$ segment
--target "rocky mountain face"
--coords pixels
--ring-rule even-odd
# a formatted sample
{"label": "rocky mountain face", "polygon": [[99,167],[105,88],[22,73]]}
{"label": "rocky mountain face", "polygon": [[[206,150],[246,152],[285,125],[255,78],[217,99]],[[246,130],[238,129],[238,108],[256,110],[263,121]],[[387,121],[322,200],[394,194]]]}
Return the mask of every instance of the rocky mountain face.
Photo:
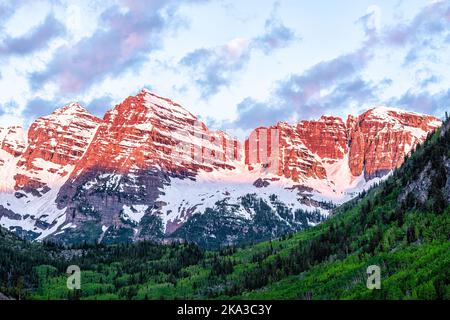
{"label": "rocky mountain face", "polygon": [[[252,134],[257,142],[255,150],[259,150],[261,132],[275,132],[279,137],[277,142],[279,147],[274,158],[279,160],[277,173],[295,181],[303,181],[309,178],[327,179],[331,176],[327,171],[327,167],[345,159],[352,176],[358,177],[363,173],[366,181],[382,177],[402,164],[405,156],[409,154],[417,144],[423,142],[428,134],[441,125],[441,121],[433,117],[391,108],[379,107],[369,110],[357,117],[349,116],[346,122],[337,117],[323,116],[318,121],[302,121],[295,125],[283,123],[267,128],[258,128]],[[246,160],[250,168],[255,164],[263,163],[258,154],[254,156],[246,152]],[[271,141],[264,141],[264,144],[275,143]],[[248,150],[250,144],[247,139],[246,144]],[[271,147],[269,153],[274,151]]]}
{"label": "rocky mountain face", "polygon": [[400,166],[403,162],[405,155],[410,153],[417,144],[424,141],[424,134],[434,130],[437,127],[441,125],[440,121],[433,117],[382,108],[377,108],[368,111],[356,118],[349,117],[347,123],[350,145],[349,162],[351,171],[353,175],[359,175],[363,172],[367,180],[376,177],[381,177],[391,170]]}
{"label": "rocky mountain face", "polygon": [[[107,112],[101,125],[85,156],[77,165],[71,176],[76,176],[83,172],[95,167],[101,167],[105,170],[112,170],[118,172],[132,172],[140,169],[157,166],[168,172],[193,175],[199,170],[210,171],[217,168],[234,169],[233,165],[225,160],[225,153],[227,144],[230,149],[237,149],[237,142],[221,132],[211,132],[205,125],[179,105],[167,99],[158,96],[144,89],[136,96],[127,98],[124,102]],[[207,158],[212,161],[201,161]],[[198,150],[198,155],[192,156]]]}
{"label": "rocky mountain face", "polygon": [[10,154],[15,157],[20,156],[25,148],[26,147],[25,142],[25,133],[22,127],[18,126],[13,126],[4,128],[0,127],[0,149]]}
{"label": "rocky mountain face", "polygon": [[57,110],[49,116],[38,118],[29,128],[27,145],[19,159],[17,166],[17,170],[14,176],[15,184],[14,188],[18,194],[25,196],[29,193],[39,196],[58,185],[58,182],[67,177],[85,154],[92,141],[92,140],[102,121],[92,115],[85,109],[78,104],[73,103]]}
{"label": "rocky mountain face", "polygon": [[15,126],[4,128],[0,127],[0,182],[0,192],[6,192],[13,187],[14,183],[11,173],[15,171],[16,165],[18,159],[22,154],[26,146],[26,142],[25,133],[22,127]]}
{"label": "rocky mountain face", "polygon": [[338,117],[324,116],[314,121],[302,121],[294,125],[282,122],[270,127],[255,129],[243,143],[220,131],[213,131],[178,104],[145,90],[107,111],[103,119],[95,117],[77,103],[70,104],[36,120],[26,134],[21,127],[0,128],[0,224],[24,237],[41,240],[50,239],[67,243],[84,241],[104,243],[143,240],[169,241],[180,238],[216,246],[227,244],[265,239],[311,226],[326,218],[333,206],[349,199],[399,166],[407,154],[442,123],[434,117],[384,107],[374,108],[357,117],[349,116],[346,122]]}

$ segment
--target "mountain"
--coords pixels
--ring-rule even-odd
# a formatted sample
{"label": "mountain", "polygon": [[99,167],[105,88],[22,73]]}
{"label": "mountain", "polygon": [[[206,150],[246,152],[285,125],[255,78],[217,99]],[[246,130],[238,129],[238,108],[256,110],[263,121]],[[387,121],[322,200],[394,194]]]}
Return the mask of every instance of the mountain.
{"label": "mountain", "polygon": [[0,127],[0,193],[4,193],[7,192],[13,188],[14,184],[12,177],[12,173],[15,172],[17,163],[16,159],[21,155],[26,147],[26,141],[25,136],[26,134],[22,128],[18,126],[13,126],[5,128]]}
{"label": "mountain", "polygon": [[329,216],[335,206],[354,197],[360,192],[383,179],[403,162],[404,158],[433,131],[441,125],[440,120],[430,116],[383,107],[373,108],[357,117],[349,116],[346,122],[337,117],[325,116],[313,121],[301,121],[296,124],[281,122],[273,126],[256,128],[243,143],[221,131],[214,131],[178,104],[145,89],[115,106],[100,120],[78,104],[72,103],[36,120],[30,127],[26,135],[20,127],[2,128],[0,132],[0,177],[0,224],[27,239],[50,240],[66,243],[94,242],[111,243],[144,240],[167,241],[181,240],[193,241],[207,247],[218,247],[231,244],[265,240],[316,225]]}
{"label": "mountain", "polygon": [[[348,189],[352,182],[349,181],[364,174],[366,182],[376,177],[382,177],[402,163],[404,156],[410,153],[417,144],[423,142],[427,135],[441,125],[441,121],[433,117],[386,107],[375,107],[357,117],[349,116],[346,122],[337,117],[323,116],[318,121],[302,121],[295,125],[283,123],[267,128],[259,128],[255,131],[257,138],[262,132],[271,130],[278,132],[280,149],[274,151],[280,153],[279,160],[279,174],[296,181],[303,181],[309,178],[328,179],[335,186],[342,185],[343,189]],[[249,156],[247,151],[246,157],[250,165],[261,162],[255,157]],[[344,173],[343,168],[350,171]]]}
{"label": "mountain", "polygon": [[[450,300],[450,254],[450,123],[448,119],[445,124],[416,148],[400,167],[381,183],[336,209],[331,217],[322,223],[309,229],[258,244],[207,251],[194,244],[180,244],[164,245],[148,242],[109,245],[97,244],[68,247],[50,243],[36,243],[23,240],[0,227],[0,291],[10,297],[32,299],[92,299],[101,300],[124,299],[262,299],[272,300],[295,299],[319,299]],[[68,265],[78,265],[83,270],[82,290],[70,291],[66,287]],[[381,289],[369,290],[366,286],[368,266],[380,267]]]}
{"label": "mountain", "polygon": [[[75,166],[85,154],[102,120],[95,117],[78,104],[73,103],[57,110],[50,115],[37,119],[30,127],[28,131],[27,140],[23,140],[25,136],[22,129],[10,130],[5,135],[3,146],[7,146],[7,142],[12,140],[9,148],[3,148],[2,158],[5,162],[5,170],[1,170],[3,178],[0,183],[0,189],[4,192],[0,193],[0,221],[3,226],[12,227],[20,234],[28,238],[43,238],[54,231],[59,225],[65,221],[65,210],[58,209],[55,201],[60,189],[64,184]],[[12,154],[9,150],[16,150]]]}

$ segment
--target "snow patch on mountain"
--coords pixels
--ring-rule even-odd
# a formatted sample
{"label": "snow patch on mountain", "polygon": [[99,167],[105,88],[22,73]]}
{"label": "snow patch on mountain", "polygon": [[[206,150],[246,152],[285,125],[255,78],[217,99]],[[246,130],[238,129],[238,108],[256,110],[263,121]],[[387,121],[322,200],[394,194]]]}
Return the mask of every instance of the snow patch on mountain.
{"label": "snow patch on mountain", "polygon": [[31,231],[40,234],[37,240],[43,239],[57,230],[65,221],[65,208],[59,210],[55,201],[60,188],[68,177],[61,177],[61,178],[53,183],[52,188],[47,192],[41,196],[35,196],[31,194],[7,192],[0,193],[0,204],[5,208],[12,211],[20,216],[20,220],[12,219],[6,216],[1,217],[0,223],[3,227],[10,228],[20,227],[26,231]]}
{"label": "snow patch on mountain", "polygon": [[124,205],[123,208],[123,212],[121,216],[124,220],[128,220],[133,222],[135,223],[139,223],[144,215],[146,214],[146,210],[147,210],[149,206],[147,205],[131,205],[133,206],[128,205]]}
{"label": "snow patch on mountain", "polygon": [[[291,180],[286,178],[268,174],[262,176],[260,171],[255,170],[249,171],[242,166],[234,170],[227,170],[221,169],[210,172],[200,171],[195,179],[185,179],[171,178],[170,183],[161,190],[163,194],[157,199],[164,205],[159,211],[164,227],[169,223],[185,223],[193,213],[202,213],[208,208],[215,208],[217,202],[225,200],[228,205],[239,205],[241,197],[250,194],[256,194],[258,198],[264,200],[267,204],[271,204],[270,196],[276,195],[279,201],[292,210],[300,209],[307,211],[319,210],[326,217],[329,213],[328,209],[316,208],[300,203],[301,197],[295,183]],[[320,191],[315,190],[307,194],[313,199],[320,201],[326,199],[320,195]],[[252,219],[252,214],[244,210],[239,210],[235,212],[243,218],[248,219]],[[254,182],[262,177],[267,182],[267,186],[261,187],[256,186]],[[312,184],[313,178],[311,181],[307,181],[304,185]],[[315,187],[319,185],[319,181],[316,181]],[[326,188],[322,183],[321,187]]]}
{"label": "snow patch on mountain", "polygon": [[[294,220],[283,219],[277,205],[285,206],[291,214],[298,210],[319,212],[326,217],[333,206],[349,200],[365,189],[386,178],[386,174],[400,165],[407,154],[433,130],[441,124],[439,119],[393,108],[376,107],[357,117],[350,117],[347,121],[331,116],[323,116],[319,120],[303,121],[293,125],[281,122],[272,127],[255,129],[250,138],[243,143],[220,131],[211,131],[193,115],[178,104],[144,89],[137,96],[128,98],[106,114],[103,120],[95,117],[77,103],[71,103],[34,122],[27,134],[19,127],[0,128],[0,226],[34,232],[39,240],[55,233],[59,234],[81,226],[86,221],[96,221],[104,236],[115,228],[132,226],[137,228],[145,215],[152,214],[161,218],[165,231],[169,233],[190,219],[192,215],[223,206],[239,219],[250,220],[256,215],[252,205],[242,206],[242,200],[249,195],[256,195],[252,201],[263,200],[272,210],[267,210],[289,224]],[[276,170],[267,167],[276,163]]]}

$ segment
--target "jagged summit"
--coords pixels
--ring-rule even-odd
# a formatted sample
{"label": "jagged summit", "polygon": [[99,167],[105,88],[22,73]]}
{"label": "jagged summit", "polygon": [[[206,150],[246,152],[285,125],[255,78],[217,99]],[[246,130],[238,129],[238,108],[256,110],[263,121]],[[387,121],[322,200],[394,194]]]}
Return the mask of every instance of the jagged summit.
{"label": "jagged summit", "polygon": [[[33,122],[27,134],[17,127],[0,128],[0,224],[20,233],[27,233],[34,239],[52,237],[56,240],[71,241],[86,234],[95,241],[125,237],[129,240],[152,239],[158,234],[172,234],[196,214],[220,205],[228,217],[234,221],[249,221],[255,218],[255,204],[264,203],[274,224],[292,230],[319,221],[330,212],[329,202],[340,203],[347,200],[400,165],[407,154],[442,123],[435,117],[383,107],[373,108],[358,116],[349,116],[346,121],[336,116],[323,116],[316,120],[304,120],[294,124],[282,122],[270,127],[260,127],[254,130],[246,141],[238,141],[222,131],[211,130],[182,106],[147,89],[143,90],[116,105],[100,120],[78,103],[71,103]],[[318,211],[321,219],[301,222],[296,221],[294,210]],[[237,225],[230,234],[231,240],[235,232],[247,232]]]}
{"label": "jagged summit", "polygon": [[425,127],[430,124],[433,126],[439,126],[443,122],[435,117],[424,114],[421,113],[403,110],[398,108],[382,106],[378,106],[371,108],[362,114],[361,113],[360,119],[372,120],[376,119],[384,121],[388,123],[403,125],[419,126],[420,127],[424,126]]}
{"label": "jagged summit", "polygon": [[[15,157],[20,156],[26,147],[26,133],[22,126],[14,125],[12,126],[4,127],[0,127],[0,150],[1,150]],[[2,170],[1,165],[6,162],[7,155],[4,155],[3,160],[0,156],[0,170]]]}
{"label": "jagged summit", "polygon": [[88,113],[90,112],[79,103],[77,102],[72,102],[60,108],[56,109],[53,113],[54,114],[64,114],[71,115],[79,113]]}
{"label": "jagged summit", "polygon": [[382,105],[379,105],[371,107],[365,112],[367,112],[380,115],[385,114],[390,114],[394,113],[401,114],[408,114],[413,115],[424,116],[425,114],[420,113],[416,112],[403,110],[399,108]]}
{"label": "jagged summit", "polygon": [[158,119],[171,119],[178,118],[178,119],[190,122],[197,121],[197,118],[179,104],[167,98],[165,98],[145,88],[144,88],[135,95],[130,96],[110,110],[105,114],[104,119],[106,122],[119,121],[126,121],[127,125],[136,124],[142,127],[150,127],[152,123]]}
{"label": "jagged summit", "polygon": [[177,107],[184,109],[186,109],[180,105],[182,104],[180,104],[168,98],[164,97],[157,93],[146,88],[144,88],[136,95],[139,96],[143,96],[154,101],[164,101],[166,105],[167,104],[172,106]]}
{"label": "jagged summit", "polygon": [[[73,127],[74,131],[77,127],[82,128],[85,124],[90,128],[92,123],[100,123],[103,121],[92,114],[85,108],[80,104],[75,102],[64,105],[63,107],[57,109],[49,115],[40,117],[32,123],[29,130],[33,132],[38,128],[51,129],[56,129],[60,127]],[[63,129],[67,131],[69,129]]]}
{"label": "jagged summit", "polygon": [[0,126],[0,131],[7,130],[22,128],[24,128],[20,125],[8,125],[6,126]]}

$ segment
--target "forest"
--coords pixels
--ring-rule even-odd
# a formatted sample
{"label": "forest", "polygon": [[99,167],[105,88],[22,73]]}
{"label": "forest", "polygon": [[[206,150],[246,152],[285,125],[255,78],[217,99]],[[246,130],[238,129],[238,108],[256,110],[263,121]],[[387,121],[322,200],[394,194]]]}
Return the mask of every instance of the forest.
{"label": "forest", "polygon": [[[0,229],[0,293],[16,299],[88,299],[92,300],[139,299],[373,299],[443,299],[450,300],[450,210],[447,183],[450,169],[446,167],[450,154],[450,133],[448,119],[443,127],[430,136],[388,179],[335,210],[330,218],[312,228],[261,243],[207,250],[194,243],[175,243],[168,245],[146,242],[132,244],[100,245],[85,244],[71,247],[53,243],[32,243],[22,240],[4,229]],[[69,290],[66,285],[67,277],[66,270],[69,265],[78,265],[81,270],[81,290]],[[366,285],[368,265],[378,265],[381,270],[381,290],[368,290]],[[428,183],[426,189],[416,189],[425,173]],[[426,201],[418,196],[420,192],[426,194]]]}

